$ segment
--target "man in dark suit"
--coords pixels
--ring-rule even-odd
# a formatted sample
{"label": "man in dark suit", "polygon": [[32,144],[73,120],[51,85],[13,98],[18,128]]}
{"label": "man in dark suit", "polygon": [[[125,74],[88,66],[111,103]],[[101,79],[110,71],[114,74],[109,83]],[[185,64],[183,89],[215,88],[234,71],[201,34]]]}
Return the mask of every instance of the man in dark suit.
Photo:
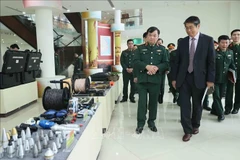
{"label": "man in dark suit", "polygon": [[[183,39],[178,46],[177,51],[175,62],[172,72],[173,79],[172,84],[174,88],[178,88],[180,93],[179,101],[181,109],[181,123],[185,134],[182,139],[185,142],[190,140],[192,134],[198,134],[199,132],[200,122],[202,114],[202,109],[201,102],[206,86],[209,88],[214,86],[215,74],[215,52],[214,47],[213,38],[203,34],[199,32],[200,24],[200,19],[195,16],[191,16],[185,20],[184,24],[188,36]],[[192,105],[190,100],[192,96]],[[191,109],[193,103],[193,109]]]}

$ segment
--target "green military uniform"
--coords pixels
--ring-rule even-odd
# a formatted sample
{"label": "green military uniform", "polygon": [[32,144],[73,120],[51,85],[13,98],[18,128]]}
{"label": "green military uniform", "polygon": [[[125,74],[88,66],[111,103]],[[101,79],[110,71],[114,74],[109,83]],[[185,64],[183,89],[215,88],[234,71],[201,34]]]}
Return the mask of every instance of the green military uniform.
{"label": "green military uniform", "polygon": [[55,74],[58,75],[60,71],[60,62],[59,55],[57,54],[55,54]]}
{"label": "green military uniform", "polygon": [[80,74],[83,69],[83,60],[79,57],[77,57],[74,62],[73,64],[74,66],[74,74]]}
{"label": "green military uniform", "polygon": [[[151,127],[155,126],[155,121],[157,113],[157,106],[158,98],[160,90],[159,89],[162,82],[162,76],[166,73],[164,73],[168,68],[169,66],[167,54],[165,47],[156,45],[152,46],[146,43],[146,44],[139,46],[134,56],[134,64],[138,72],[137,76],[138,82],[138,89],[139,99],[138,103],[137,120],[137,128],[142,127],[145,125],[147,109],[147,93],[149,93],[149,116],[148,123],[149,127]],[[158,67],[158,70],[156,74],[152,75],[148,75],[147,73],[146,66],[149,65],[154,65]]]}
{"label": "green military uniform", "polygon": [[179,93],[177,91],[172,85],[172,83],[171,83],[173,79],[172,78],[172,74],[171,69],[174,65],[176,56],[176,50],[175,50],[171,51],[169,58],[170,64],[169,72],[170,71],[168,75],[170,90],[172,93],[174,98],[173,99],[173,103],[176,103],[178,98]]}
{"label": "green military uniform", "polygon": [[128,97],[128,85],[130,80],[131,89],[130,87],[130,94],[129,99],[132,101],[134,101],[135,87],[134,79],[133,75],[133,71],[132,73],[128,73],[127,70],[127,68],[133,68],[133,63],[134,53],[135,51],[126,49],[128,50],[124,50],[121,55],[120,60],[123,70],[122,72],[123,76],[123,97],[122,101],[127,101]]}
{"label": "green military uniform", "polygon": [[[229,46],[229,47],[233,52],[233,58],[236,69],[236,73],[237,79],[235,86],[235,92],[234,107],[232,113],[234,114],[238,113],[240,106],[240,44],[235,44],[231,43]],[[229,81],[228,80],[227,87],[225,103],[225,113],[230,112],[231,112],[233,105],[233,90],[234,84]]]}
{"label": "green military uniform", "polygon": [[[163,70],[162,77],[161,82],[162,82],[160,86],[160,92],[158,97],[158,101],[161,105],[163,102],[163,98],[164,94],[165,86],[166,73],[165,72],[169,69],[167,68],[164,72]],[[166,50],[167,57],[169,60],[169,52],[170,51]],[[165,48],[164,45],[163,47]]]}
{"label": "green military uniform", "polygon": [[228,49],[227,51],[221,51],[218,47],[216,50],[216,67],[215,86],[215,90],[213,94],[213,99],[212,110],[211,112],[218,116],[224,115],[222,103],[221,101],[223,93],[225,89],[226,84],[228,80],[228,72],[229,68],[235,70],[235,68],[233,58],[233,54],[232,50]]}

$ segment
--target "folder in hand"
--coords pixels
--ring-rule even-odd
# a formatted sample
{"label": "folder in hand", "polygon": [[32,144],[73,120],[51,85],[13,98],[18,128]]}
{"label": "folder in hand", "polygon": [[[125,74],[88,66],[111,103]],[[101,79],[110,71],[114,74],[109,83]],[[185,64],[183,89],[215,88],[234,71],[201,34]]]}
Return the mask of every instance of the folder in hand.
{"label": "folder in hand", "polygon": [[229,79],[232,83],[236,83],[236,74],[235,70],[231,69],[229,69],[228,72],[228,81]]}
{"label": "folder in hand", "polygon": [[206,87],[206,89],[205,89],[203,97],[202,96],[201,106],[203,106],[204,98],[205,100],[206,95],[209,95],[213,93],[214,91],[214,87],[209,87],[211,88]]}

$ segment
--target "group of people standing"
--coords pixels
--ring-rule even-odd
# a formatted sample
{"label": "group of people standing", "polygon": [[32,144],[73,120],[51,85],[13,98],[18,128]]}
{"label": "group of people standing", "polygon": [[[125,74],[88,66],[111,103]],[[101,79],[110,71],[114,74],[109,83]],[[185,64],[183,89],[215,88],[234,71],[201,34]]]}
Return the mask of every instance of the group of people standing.
{"label": "group of people standing", "polygon": [[[177,103],[180,107],[181,118],[181,122],[184,132],[183,141],[189,141],[193,134],[198,134],[202,115],[203,104],[202,99],[206,88],[214,88],[212,109],[211,113],[218,117],[218,121],[224,121],[225,115],[238,113],[240,106],[240,75],[240,59],[240,29],[236,29],[231,32],[231,38],[233,42],[230,45],[230,38],[226,35],[219,36],[218,41],[218,47],[214,48],[214,41],[212,37],[199,32],[200,26],[200,19],[194,15],[186,19],[184,23],[185,29],[188,36],[178,39],[177,50],[174,49],[175,44],[171,43],[167,46],[168,50],[162,45],[163,40],[159,39],[160,31],[157,27],[150,27],[143,35],[145,43],[134,48],[134,43],[132,39],[127,40],[128,49],[122,52],[121,59],[121,63],[123,70],[123,98],[120,102],[126,102],[129,97],[131,103],[135,103],[134,95],[136,88],[139,95],[137,115],[137,123],[136,134],[142,133],[146,120],[150,131],[157,132],[157,128],[154,121],[156,120],[158,102],[161,104],[163,100],[164,87],[166,74],[167,75],[170,89],[173,95],[173,103]],[[225,112],[221,100],[224,94],[226,89],[226,95]],[[128,96],[128,86],[130,80],[131,88],[130,96]],[[235,86],[235,98],[233,104],[233,92]],[[148,109],[149,111],[148,121],[146,115]],[[233,75],[237,77],[234,82]]]}

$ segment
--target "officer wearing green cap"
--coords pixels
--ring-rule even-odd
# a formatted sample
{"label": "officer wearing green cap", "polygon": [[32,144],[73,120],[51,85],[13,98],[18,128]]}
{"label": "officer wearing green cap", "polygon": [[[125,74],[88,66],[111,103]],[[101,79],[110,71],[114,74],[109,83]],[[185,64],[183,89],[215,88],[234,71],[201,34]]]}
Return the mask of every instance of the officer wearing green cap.
{"label": "officer wearing green cap", "polygon": [[[225,115],[227,115],[231,113],[233,114],[237,114],[239,110],[240,106],[240,29],[236,29],[231,32],[231,37],[233,41],[229,46],[229,50],[230,48],[233,52],[233,58],[236,69],[237,80],[235,86],[230,80],[229,82],[228,80],[227,87],[225,102]],[[233,91],[234,85],[235,87],[235,92],[234,105],[233,102]],[[232,109],[233,107],[233,111]]]}
{"label": "officer wearing green cap", "polygon": [[[161,85],[160,86],[160,92],[158,98],[159,105],[160,104],[164,103],[163,102],[163,100],[165,89],[165,83],[166,75],[168,72],[168,68],[166,71],[165,69],[165,74],[163,74],[162,78],[161,82],[162,81]],[[162,45],[163,47],[163,39],[159,38],[157,42],[158,45]],[[166,50],[168,57],[169,60],[169,52],[170,51]]]}
{"label": "officer wearing green cap", "polygon": [[149,93],[149,117],[147,122],[149,127],[152,132],[158,132],[154,122],[156,118],[157,112],[158,98],[160,90],[159,89],[162,82],[162,77],[165,73],[169,66],[167,54],[165,47],[161,46],[156,43],[158,39],[160,32],[158,28],[154,27],[150,27],[147,31],[147,43],[139,46],[135,53],[134,58],[134,64],[138,72],[137,76],[138,84],[139,99],[138,103],[137,120],[137,124],[136,133],[138,134],[142,133],[143,128],[145,124],[146,119],[147,107],[147,96]]}
{"label": "officer wearing green cap", "polygon": [[214,114],[213,113],[218,116],[218,120],[219,122],[224,120],[225,118],[222,103],[221,101],[223,93],[224,92],[228,77],[228,72],[229,68],[233,70],[234,72],[235,68],[235,67],[233,59],[233,54],[232,50],[228,49],[229,41],[229,37],[226,35],[221,35],[218,39],[219,46],[216,50],[216,64],[215,62],[216,68],[215,84],[214,86],[215,90],[213,94],[213,100],[212,109],[211,113]]}
{"label": "officer wearing green cap", "polygon": [[123,97],[121,101],[119,102],[126,102],[128,98],[128,86],[130,80],[131,89],[130,90],[130,97],[129,95],[130,102],[135,103],[134,95],[135,93],[135,86],[133,72],[133,64],[134,50],[134,46],[133,39],[128,39],[127,42],[128,49],[124,50],[121,55],[120,60],[123,70],[122,72],[123,76]]}

